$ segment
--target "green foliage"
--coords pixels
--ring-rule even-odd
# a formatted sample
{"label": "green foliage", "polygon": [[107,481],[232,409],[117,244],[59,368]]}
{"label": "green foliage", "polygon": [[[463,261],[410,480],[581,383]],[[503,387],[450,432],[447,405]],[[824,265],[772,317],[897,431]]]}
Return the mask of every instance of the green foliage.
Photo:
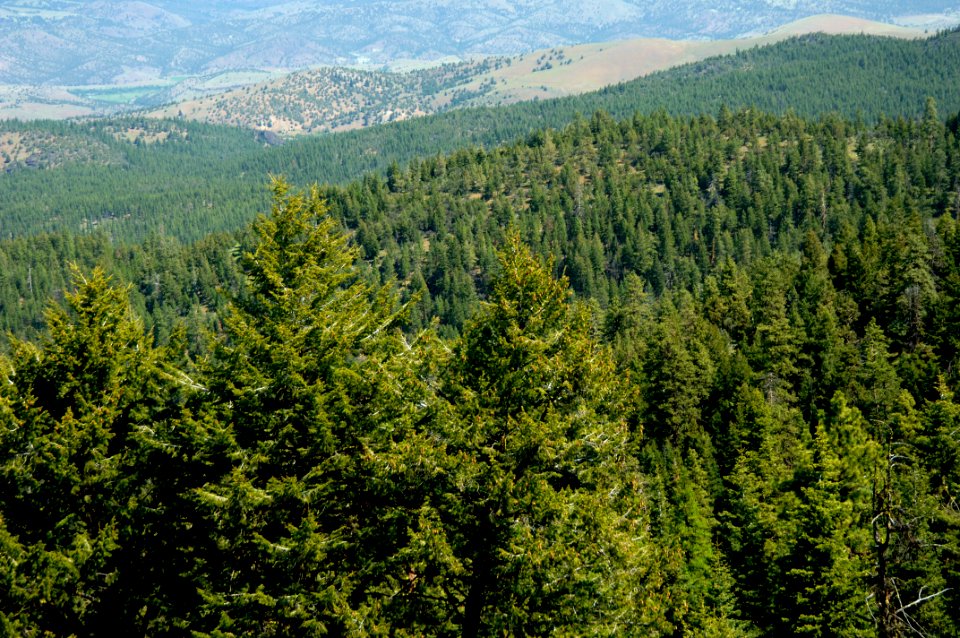
{"label": "green foliage", "polygon": [[628,432],[619,413],[620,394],[606,350],[592,338],[589,316],[581,305],[569,306],[567,283],[555,279],[513,236],[500,257],[500,271],[493,281],[491,297],[468,327],[453,357],[442,393],[452,404],[442,433],[453,468],[445,496],[436,502],[440,519],[449,521],[447,535],[459,569],[444,576],[456,595],[448,610],[466,636],[539,635],[558,630],[565,635],[617,635],[630,627],[657,626],[654,580],[646,573],[642,481],[626,454]]}
{"label": "green foliage", "polygon": [[193,629],[201,635],[306,635],[359,631],[386,593],[371,589],[385,578],[399,578],[397,566],[385,561],[406,542],[408,517],[417,518],[403,490],[405,454],[414,452],[418,435],[409,429],[425,413],[416,398],[422,384],[413,376],[418,355],[395,329],[397,305],[389,288],[371,288],[359,278],[354,265],[356,254],[328,216],[318,193],[290,195],[284,182],[275,181],[273,214],[255,222],[252,245],[240,247],[239,262],[247,280],[242,295],[227,308],[222,335],[202,369],[208,393],[203,410],[228,428],[230,467],[217,479],[195,489],[196,504],[213,538],[195,569],[204,601]]}
{"label": "green foliage", "polygon": [[3,595],[2,613],[9,630],[27,635],[94,635],[111,627],[123,626],[125,609],[107,610],[117,594],[128,586],[130,553],[125,552],[124,541],[144,531],[137,526],[141,501],[150,501],[136,451],[138,437],[163,419],[162,380],[155,353],[128,303],[126,289],[114,287],[101,270],[87,278],[75,272],[76,291],[67,295],[67,308],[52,306],[47,314],[48,333],[38,346],[16,341],[9,361],[4,361],[2,459],[0,463],[0,500],[5,550],[4,579],[10,586]]}
{"label": "green foliage", "polygon": [[653,458],[653,511],[657,513],[653,521],[653,538],[659,560],[658,570],[664,580],[669,602],[665,609],[665,614],[672,627],[672,635],[750,636],[756,633],[750,621],[741,620],[735,593],[735,583],[714,538],[717,522],[713,516],[712,500],[707,489],[708,478],[701,465],[697,453],[693,452],[685,463],[669,443],[662,451],[647,451],[647,455]]}
{"label": "green foliage", "polygon": [[[4,322],[24,334],[46,327],[39,340],[12,339],[0,386],[0,623],[13,635],[398,635],[864,635],[956,635],[958,598],[957,319],[960,152],[955,122],[940,125],[931,102],[924,117],[865,124],[828,116],[816,121],[744,111],[680,119],[661,113],[617,121],[602,113],[497,149],[473,148],[393,167],[390,175],[298,193],[275,181],[273,211],[245,232],[186,246],[162,237],[126,247],[107,238],[48,235],[3,243],[0,294]],[[132,303],[97,269],[41,321],[29,313],[64,276],[43,263],[59,254],[132,280]]]}
{"label": "green foliage", "polygon": [[[260,187],[263,174],[285,174],[296,184],[348,182],[369,171],[385,172],[394,161],[404,162],[472,146],[492,147],[549,127],[563,127],[579,114],[589,115],[601,109],[619,119],[663,110],[674,115],[695,115],[747,108],[815,117],[833,112],[871,122],[886,116],[916,117],[925,114],[927,97],[934,98],[945,118],[960,111],[960,34],[953,30],[928,39],[908,40],[871,36],[833,36],[814,34],[673,69],[584,95],[491,108],[466,109],[340,134],[301,138],[278,147],[264,148],[251,132],[175,120],[159,123],[137,117],[73,125],[62,123],[3,123],[3,130],[50,130],[62,140],[86,140],[87,147],[102,147],[111,158],[110,163],[69,163],[50,171],[22,170],[0,177],[0,197],[4,238],[65,230],[79,234],[99,226],[118,239],[137,240],[159,232],[184,240],[196,240],[212,232],[232,231],[251,221],[269,202]],[[177,138],[164,143],[137,146],[114,138],[128,129],[174,130]]]}

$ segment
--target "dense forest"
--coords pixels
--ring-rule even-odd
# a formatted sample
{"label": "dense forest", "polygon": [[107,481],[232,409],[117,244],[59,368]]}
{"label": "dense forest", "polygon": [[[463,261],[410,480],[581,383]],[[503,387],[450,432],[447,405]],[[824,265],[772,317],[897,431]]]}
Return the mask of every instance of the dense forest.
{"label": "dense forest", "polygon": [[[712,115],[638,114],[619,119],[602,111],[494,148],[475,146],[390,166],[384,174],[301,191],[275,179],[270,212],[239,233],[212,235],[191,246],[157,235],[140,244],[117,243],[104,234],[23,236],[3,243],[0,316],[15,333],[0,364],[0,624],[7,635],[584,635],[741,636],[769,635],[960,636],[960,371],[960,124],[931,98],[916,117],[861,119],[720,108]],[[70,283],[41,265],[53,257],[77,262]],[[38,304],[51,286],[66,289],[39,319]]]}
{"label": "dense forest", "polygon": [[718,114],[722,105],[814,117],[830,112],[872,123],[884,115],[922,116],[926,97],[934,97],[944,114],[960,111],[960,31],[949,31],[928,39],[910,41],[872,36],[811,35],[670,70],[585,95],[492,108],[469,109],[341,134],[302,138],[266,149],[251,132],[180,121],[155,121],[143,118],[86,121],[81,123],[0,123],[0,143],[5,133],[51,132],[71,142],[50,145],[54,159],[79,136],[88,139],[87,146],[104,149],[94,161],[60,163],[48,170],[29,170],[14,160],[0,166],[0,192],[0,237],[27,236],[45,232],[81,234],[100,231],[119,241],[140,241],[155,233],[193,242],[213,232],[234,231],[244,226],[270,204],[264,181],[266,174],[283,175],[302,188],[315,182],[346,183],[369,171],[384,172],[395,162],[449,153],[466,146],[494,147],[548,127],[563,128],[579,114],[587,118],[600,109],[619,119],[663,109],[673,115]]}

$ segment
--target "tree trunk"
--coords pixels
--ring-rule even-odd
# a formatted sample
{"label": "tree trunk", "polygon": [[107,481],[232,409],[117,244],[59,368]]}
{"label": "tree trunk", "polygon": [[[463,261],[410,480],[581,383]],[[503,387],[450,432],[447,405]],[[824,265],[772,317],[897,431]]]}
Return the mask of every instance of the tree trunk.
{"label": "tree trunk", "polygon": [[463,638],[478,638],[482,621],[482,614],[490,587],[491,573],[490,563],[485,552],[479,552],[474,561],[474,572],[470,589],[465,602],[464,617],[462,632]]}

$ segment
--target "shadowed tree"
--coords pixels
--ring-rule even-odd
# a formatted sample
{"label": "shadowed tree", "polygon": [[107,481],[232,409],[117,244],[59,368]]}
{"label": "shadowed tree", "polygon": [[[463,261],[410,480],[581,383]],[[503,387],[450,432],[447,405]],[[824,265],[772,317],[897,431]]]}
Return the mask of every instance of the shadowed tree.
{"label": "shadowed tree", "polygon": [[101,269],[86,277],[74,271],[75,291],[66,295],[66,307],[51,306],[46,315],[48,333],[37,346],[15,340],[10,360],[4,360],[0,396],[0,542],[4,546],[0,563],[0,618],[6,631],[15,635],[101,635],[105,633],[135,631],[140,616],[158,613],[147,600],[140,600],[133,612],[125,603],[125,589],[135,589],[146,598],[128,564],[142,558],[134,546],[141,533],[142,506],[150,507],[154,498],[141,470],[137,449],[143,433],[165,421],[164,404],[171,390],[140,322],[131,312],[125,288],[115,287]]}
{"label": "shadowed tree", "polygon": [[451,359],[442,391],[451,404],[443,433],[453,465],[445,493],[435,502],[452,559],[445,575],[450,593],[449,610],[465,636],[524,635],[616,635],[646,626],[653,634],[662,627],[655,575],[650,572],[641,481],[627,451],[628,433],[618,407],[622,401],[608,351],[592,338],[592,328],[586,308],[569,304],[567,282],[558,280],[513,236],[501,256],[501,270],[494,281],[490,299],[467,328]]}

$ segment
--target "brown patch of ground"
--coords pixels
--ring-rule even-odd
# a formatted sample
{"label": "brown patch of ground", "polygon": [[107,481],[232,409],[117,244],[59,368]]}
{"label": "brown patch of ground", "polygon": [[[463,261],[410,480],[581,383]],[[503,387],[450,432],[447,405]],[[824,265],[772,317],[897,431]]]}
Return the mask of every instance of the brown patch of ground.
{"label": "brown patch of ground", "polygon": [[153,129],[144,127],[130,127],[115,131],[112,136],[121,141],[125,141],[131,143],[150,144],[163,143],[168,141],[172,138],[179,138],[185,136],[185,132],[178,128]]}

